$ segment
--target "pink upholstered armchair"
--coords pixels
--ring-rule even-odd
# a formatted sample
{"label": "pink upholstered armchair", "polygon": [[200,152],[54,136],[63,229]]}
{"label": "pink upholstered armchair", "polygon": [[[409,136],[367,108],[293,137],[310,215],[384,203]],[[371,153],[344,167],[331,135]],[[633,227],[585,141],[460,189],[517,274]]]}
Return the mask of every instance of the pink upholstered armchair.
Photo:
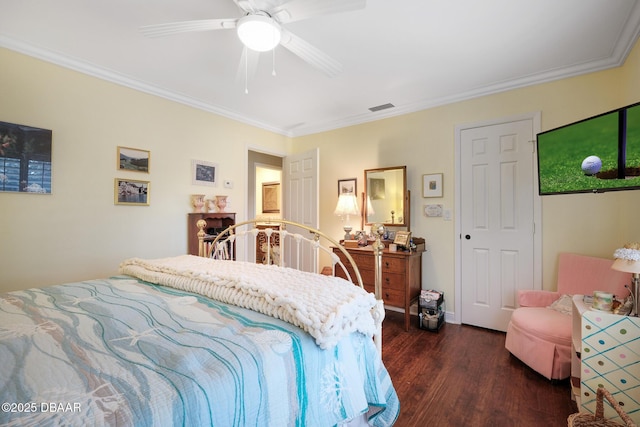
{"label": "pink upholstered armchair", "polygon": [[[571,342],[572,322],[569,299],[558,300],[564,295],[573,295],[577,294],[590,295],[596,290],[611,291],[619,298],[625,297],[630,293],[623,286],[630,283],[631,275],[610,269],[614,259],[598,258],[562,252],[559,257],[557,284],[557,291],[530,290],[518,292],[519,307],[513,312],[507,331],[505,346],[512,354],[533,369],[550,380],[567,379],[571,373]],[[555,309],[547,308],[556,302]]]}

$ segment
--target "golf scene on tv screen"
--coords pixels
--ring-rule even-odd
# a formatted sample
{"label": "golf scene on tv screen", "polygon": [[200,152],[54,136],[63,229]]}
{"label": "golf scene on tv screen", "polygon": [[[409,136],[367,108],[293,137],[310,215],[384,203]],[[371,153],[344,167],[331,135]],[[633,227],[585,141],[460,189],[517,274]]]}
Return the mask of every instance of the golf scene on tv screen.
{"label": "golf scene on tv screen", "polygon": [[538,134],[537,139],[539,194],[543,195],[592,192],[597,193],[608,191],[640,189],[640,103],[628,106]]}

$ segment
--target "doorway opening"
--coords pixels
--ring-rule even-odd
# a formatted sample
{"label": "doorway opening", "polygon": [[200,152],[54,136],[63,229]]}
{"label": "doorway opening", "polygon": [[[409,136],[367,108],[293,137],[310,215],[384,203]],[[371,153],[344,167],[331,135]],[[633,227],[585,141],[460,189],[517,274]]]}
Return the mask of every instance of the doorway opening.
{"label": "doorway opening", "polygon": [[[264,218],[281,218],[283,210],[282,183],[282,179],[283,157],[255,151],[248,150],[248,169],[247,210],[248,218],[266,217]],[[269,200],[265,201],[264,196],[265,190]],[[272,197],[277,197],[277,200],[273,200]]]}

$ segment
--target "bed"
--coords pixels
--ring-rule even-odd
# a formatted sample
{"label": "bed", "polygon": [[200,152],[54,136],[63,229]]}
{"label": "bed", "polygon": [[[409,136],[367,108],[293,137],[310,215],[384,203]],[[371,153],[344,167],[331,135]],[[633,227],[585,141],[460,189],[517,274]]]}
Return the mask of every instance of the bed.
{"label": "bed", "polygon": [[[186,255],[160,259],[127,259],[121,263],[119,276],[0,294],[0,426],[82,426],[86,425],[125,426],[207,426],[278,426],[393,425],[401,407],[380,355],[381,302],[361,288],[339,278],[296,269],[271,262],[242,261],[235,250],[242,247],[236,226],[204,251],[206,232],[200,230],[202,256]],[[309,257],[316,259],[322,232],[309,229],[311,238],[287,231],[280,225],[277,249],[283,249],[288,238],[294,239],[291,248],[310,242]],[[244,235],[258,236],[254,228]],[[233,261],[217,259],[218,254]]]}

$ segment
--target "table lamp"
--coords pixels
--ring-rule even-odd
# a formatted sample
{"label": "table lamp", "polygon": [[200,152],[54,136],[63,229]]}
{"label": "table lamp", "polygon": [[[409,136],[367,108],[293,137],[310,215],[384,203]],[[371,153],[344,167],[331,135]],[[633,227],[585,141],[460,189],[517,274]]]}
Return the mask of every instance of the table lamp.
{"label": "table lamp", "polygon": [[632,289],[631,289],[633,304],[631,315],[638,317],[639,315],[639,306],[640,302],[639,297],[640,267],[640,243],[630,243],[621,248],[617,249],[614,253],[615,260],[611,268],[619,271],[632,273]]}
{"label": "table lamp", "polygon": [[351,235],[352,227],[349,223],[349,215],[360,215],[360,212],[356,196],[352,193],[344,193],[339,195],[338,202],[335,209],[334,214],[337,216],[346,217],[345,224],[343,228],[345,232],[344,240],[351,240]]}

